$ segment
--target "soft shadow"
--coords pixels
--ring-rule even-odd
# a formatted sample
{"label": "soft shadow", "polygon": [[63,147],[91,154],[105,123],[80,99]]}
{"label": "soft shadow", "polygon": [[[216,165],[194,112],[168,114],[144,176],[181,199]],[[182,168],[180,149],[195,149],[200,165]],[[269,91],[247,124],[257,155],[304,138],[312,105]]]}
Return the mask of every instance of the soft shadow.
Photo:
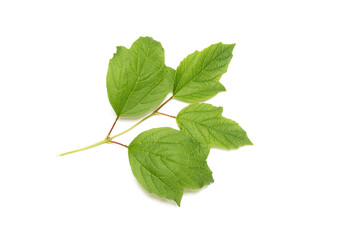
{"label": "soft shadow", "polygon": [[140,115],[132,116],[120,116],[120,119],[123,120],[129,121],[134,120],[139,120],[151,114],[156,108],[154,108]]}
{"label": "soft shadow", "polygon": [[[229,152],[229,151],[238,150],[236,149],[228,149],[217,147],[213,147],[209,148],[212,150],[212,149],[224,151]],[[253,146],[255,144],[250,144],[252,145],[245,145],[238,148],[245,148]]]}
{"label": "soft shadow", "polygon": [[184,194],[193,194],[191,195],[199,193],[201,191],[206,189],[206,187],[207,189],[209,185],[206,185],[199,189],[186,189],[184,190]]}

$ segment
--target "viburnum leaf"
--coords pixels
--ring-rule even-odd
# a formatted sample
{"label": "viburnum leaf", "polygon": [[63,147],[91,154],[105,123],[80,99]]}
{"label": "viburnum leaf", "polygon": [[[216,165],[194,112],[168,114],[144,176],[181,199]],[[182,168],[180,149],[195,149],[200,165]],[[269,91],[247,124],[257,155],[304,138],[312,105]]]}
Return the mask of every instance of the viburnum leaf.
{"label": "viburnum leaf", "polygon": [[219,92],[227,90],[219,81],[222,75],[226,72],[232,56],[232,52],[235,44],[230,44],[216,43],[201,51],[196,51],[188,56],[181,62],[177,68],[174,83],[173,93],[176,99],[188,101],[200,101],[205,100],[215,95]]}
{"label": "viburnum leaf", "polygon": [[209,148],[199,143],[183,132],[166,127],[148,130],[138,135],[131,143],[128,148],[129,159],[132,171],[135,177],[146,190],[159,196],[175,201],[179,207],[184,189],[198,189],[213,182],[212,173],[207,164],[206,159],[209,152]]}
{"label": "viburnum leaf", "polygon": [[122,46],[117,47],[117,51],[109,63],[107,78],[107,89],[109,100],[117,116],[133,116],[143,114],[162,102],[162,101],[170,91],[172,86],[175,72],[172,68],[165,66],[164,51],[161,44],[149,37],[141,37],[133,43],[130,50]]}
{"label": "viburnum leaf", "polygon": [[217,147],[229,149],[235,149],[245,145],[253,145],[247,136],[246,132],[234,121],[226,118],[222,116],[223,108],[221,107],[216,107],[210,104],[202,103],[193,103],[180,111],[177,116],[176,120],[181,130],[185,132],[198,141],[206,144],[211,147]]}

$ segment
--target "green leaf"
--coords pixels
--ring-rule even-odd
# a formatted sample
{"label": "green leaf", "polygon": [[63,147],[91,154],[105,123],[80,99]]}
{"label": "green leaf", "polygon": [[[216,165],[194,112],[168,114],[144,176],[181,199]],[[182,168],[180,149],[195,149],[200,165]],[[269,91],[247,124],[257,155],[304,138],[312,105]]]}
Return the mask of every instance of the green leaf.
{"label": "green leaf", "polygon": [[253,145],[247,136],[246,132],[234,121],[226,118],[222,116],[223,108],[221,107],[216,107],[210,104],[200,103],[193,103],[180,111],[177,116],[176,120],[181,130],[185,132],[198,141],[212,147],[217,147],[229,149],[235,149],[245,145]]}
{"label": "green leaf", "polygon": [[219,81],[222,75],[226,72],[232,56],[232,52],[235,44],[228,44],[218,43],[212,45],[205,49],[199,52],[197,51],[189,55],[181,62],[176,71],[176,76],[175,76],[173,92],[176,99],[187,101],[200,101],[205,100],[215,95],[219,92],[227,90]]}
{"label": "green leaf", "polygon": [[159,196],[175,201],[179,207],[184,189],[198,189],[213,182],[212,173],[207,164],[206,159],[209,152],[209,148],[202,145],[181,131],[166,127],[161,128],[157,128],[146,131],[138,135],[131,143],[128,149],[129,159],[132,171],[135,177],[146,190]]}
{"label": "green leaf", "polygon": [[117,51],[109,63],[107,78],[107,89],[109,100],[117,116],[134,116],[142,114],[148,111],[152,108],[161,103],[166,96],[170,91],[172,86],[175,72],[172,68],[165,66],[164,57],[164,50],[160,43],[149,37],[141,37],[133,43],[130,49],[121,46],[117,47]]}

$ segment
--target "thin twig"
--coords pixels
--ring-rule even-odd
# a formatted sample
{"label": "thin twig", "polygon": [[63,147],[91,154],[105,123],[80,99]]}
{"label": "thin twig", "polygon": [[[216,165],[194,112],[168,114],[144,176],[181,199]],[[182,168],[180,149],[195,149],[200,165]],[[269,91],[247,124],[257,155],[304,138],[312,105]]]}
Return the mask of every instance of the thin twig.
{"label": "thin twig", "polygon": [[172,99],[173,99],[173,96],[172,96],[167,100],[154,111],[155,112],[159,111],[160,109]]}
{"label": "thin twig", "polygon": [[124,144],[114,141],[109,141],[110,143],[114,143],[122,146],[128,148],[128,146]]}
{"label": "thin twig", "polygon": [[[91,145],[87,147],[72,151],[61,154],[59,156],[67,155],[68,154],[77,152],[85,150],[102,144],[107,143],[113,143],[118,144],[127,148],[128,148],[128,146],[117,142],[111,141],[115,138],[129,131],[137,126],[144,121],[153,116],[157,114],[157,113],[159,114],[166,115],[162,113],[159,113],[158,112],[159,108],[160,109],[172,99],[173,99],[173,96],[172,96],[168,99],[162,104],[154,111],[149,115],[144,118],[135,124],[131,127],[116,135],[111,137],[109,136],[113,129],[119,117],[119,115],[116,119],[107,137],[103,140],[97,143]],[[174,117],[175,118],[174,116],[170,116],[170,117]]]}
{"label": "thin twig", "polygon": [[143,122],[149,118],[155,115],[159,109],[160,109],[172,99],[173,99],[173,96],[172,96],[168,99],[162,104],[154,111],[149,115],[144,118],[135,124],[131,127],[120,133],[115,135],[114,136],[109,138],[110,141],[119,136],[122,135],[127,132],[139,125],[139,124]]}
{"label": "thin twig", "polygon": [[158,114],[162,115],[176,119],[176,117],[174,116],[163,113],[160,112],[156,112],[156,114]]}
{"label": "thin twig", "polygon": [[115,121],[112,126],[109,132],[106,137],[107,139],[109,137],[118,120],[120,116],[117,116]]}
{"label": "thin twig", "polygon": [[147,119],[154,115],[153,113],[149,115],[138,122],[129,128],[123,131],[118,134],[114,135],[115,136],[109,137],[109,139],[110,141],[115,138],[121,135],[122,135],[127,132],[131,130]]}

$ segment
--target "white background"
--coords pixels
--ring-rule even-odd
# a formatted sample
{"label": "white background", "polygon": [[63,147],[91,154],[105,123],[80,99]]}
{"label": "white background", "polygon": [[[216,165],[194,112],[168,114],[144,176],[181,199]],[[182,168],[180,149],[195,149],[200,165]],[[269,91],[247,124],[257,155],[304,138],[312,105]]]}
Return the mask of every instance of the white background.
{"label": "white background", "polygon": [[[0,2],[0,149],[0,239],[47,239],[87,239],[277,239],[359,239],[359,116],[358,112],[359,50],[359,13],[358,1],[303,0],[299,1],[193,1],[9,1]],[[180,209],[173,203],[146,193],[131,173],[126,149],[116,145],[106,145],[64,157],[55,157],[59,153],[88,145],[104,138],[114,120],[115,115],[107,99],[105,80],[108,61],[119,44],[128,47],[140,36],[150,36],[161,42],[166,52],[166,64],[175,68],[187,54],[218,42],[235,43],[234,56],[227,72],[221,80],[228,90],[207,101],[215,106],[224,106],[224,116],[236,120],[247,132],[254,145],[231,151],[212,149],[207,162],[214,173],[215,183],[199,191],[188,191],[184,195]],[[173,119],[157,116],[117,140],[127,144],[140,132],[153,127],[166,126],[177,127]],[[162,111],[174,115],[186,104],[173,100]],[[136,120],[119,121],[114,132],[120,132]]]}

